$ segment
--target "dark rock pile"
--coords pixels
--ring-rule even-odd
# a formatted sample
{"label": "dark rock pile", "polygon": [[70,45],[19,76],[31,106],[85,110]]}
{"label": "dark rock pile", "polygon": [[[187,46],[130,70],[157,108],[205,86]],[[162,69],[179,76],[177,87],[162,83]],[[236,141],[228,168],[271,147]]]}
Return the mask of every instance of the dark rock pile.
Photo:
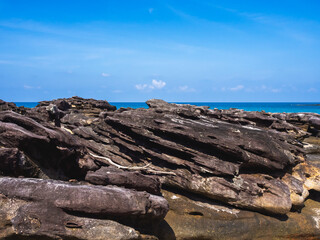
{"label": "dark rock pile", "polygon": [[[320,207],[318,192],[320,188],[319,164],[320,144],[320,115],[308,113],[282,113],[248,112],[236,109],[222,110],[179,104],[170,104],[161,100],[147,100],[148,109],[117,109],[107,102],[74,97],[72,98],[40,102],[36,108],[30,109],[16,106],[12,103],[0,102],[0,174],[4,176],[0,180],[0,237],[13,239],[26,237],[36,239],[220,239],[240,239],[242,234],[242,239],[263,238],[305,238],[314,239],[320,237]],[[228,235],[229,226],[235,227]]]}

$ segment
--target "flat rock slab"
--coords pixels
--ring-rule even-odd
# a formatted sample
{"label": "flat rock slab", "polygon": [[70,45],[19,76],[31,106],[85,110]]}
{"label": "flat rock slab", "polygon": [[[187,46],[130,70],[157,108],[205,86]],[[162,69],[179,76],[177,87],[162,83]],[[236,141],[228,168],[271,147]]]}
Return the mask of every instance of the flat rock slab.
{"label": "flat rock slab", "polygon": [[166,191],[162,191],[164,195],[169,202],[170,209],[163,223],[159,226],[157,235],[160,239],[173,240],[205,239],[230,240],[255,239],[268,240],[272,239],[276,240],[283,239],[299,239],[312,240],[320,238],[320,209],[319,196],[313,199],[309,199],[305,202],[305,206],[301,212],[291,212],[284,216],[279,216],[273,217],[254,212],[238,209],[231,206],[223,205],[216,202],[206,200],[193,195],[186,196]]}
{"label": "flat rock slab", "polygon": [[98,185],[114,185],[129,188],[135,189],[141,191],[146,191],[153,194],[160,195],[161,184],[157,177],[147,176],[142,174],[138,172],[123,171],[123,170],[112,167],[102,167],[96,171],[89,171],[86,176],[85,180],[93,184]]}
{"label": "flat rock slab", "polygon": [[[146,192],[131,190],[114,186],[105,186],[83,185],[54,180],[49,180],[25,178],[17,178],[1,177],[0,182],[0,238],[19,239],[24,236],[33,239],[100,239],[143,239],[139,232],[134,229],[140,228],[140,224],[147,222],[150,228],[155,224],[164,218],[169,208],[167,200],[160,196],[153,195]],[[128,225],[134,225],[134,228],[122,225],[121,221]]]}
{"label": "flat rock slab", "polygon": [[95,214],[103,217],[114,216],[137,216],[153,218],[163,218],[166,214],[168,210],[168,203],[163,197],[152,195],[148,193],[131,190],[113,186],[96,186],[73,184],[61,181],[24,178],[10,178],[4,177],[0,179],[0,193],[8,197],[22,199],[33,202],[41,202],[52,203],[55,207],[73,212],[79,212],[85,214]]}
{"label": "flat rock slab", "polygon": [[71,215],[61,209],[56,207],[52,204],[47,202],[31,202],[27,200],[18,199],[14,197],[7,197],[1,194],[0,195],[0,239],[23,239],[46,240],[68,239],[81,240],[85,239],[96,240],[128,240],[141,239],[140,233],[133,228],[121,224],[115,221],[106,219],[97,219]]}

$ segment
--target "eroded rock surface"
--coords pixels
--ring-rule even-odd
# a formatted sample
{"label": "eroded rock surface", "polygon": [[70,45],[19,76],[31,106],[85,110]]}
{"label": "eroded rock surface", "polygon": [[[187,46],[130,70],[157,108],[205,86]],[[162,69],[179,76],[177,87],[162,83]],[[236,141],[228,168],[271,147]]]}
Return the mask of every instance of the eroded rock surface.
{"label": "eroded rock surface", "polygon": [[25,178],[10,178],[4,177],[0,179],[0,193],[10,198],[24,199],[34,202],[44,202],[52,204],[56,207],[67,211],[88,214],[99,214],[99,216],[114,216],[118,217],[135,216],[139,217],[144,216],[152,218],[164,218],[168,209],[167,202],[165,199],[159,196],[154,196],[144,192],[137,191],[121,188],[114,186],[99,186],[72,184],[62,181]]}
{"label": "eroded rock surface", "polygon": [[163,224],[159,226],[158,231],[159,238],[168,240],[195,239],[206,239],[229,240],[247,239],[278,240],[280,239],[311,240],[319,239],[320,233],[319,221],[320,219],[320,196],[316,195],[313,199],[309,199],[305,202],[305,206],[300,212],[290,212],[286,215],[282,216],[269,216],[254,212],[239,209],[195,196],[185,195],[169,191],[164,191],[164,195],[169,202],[170,209]]}
{"label": "eroded rock surface", "polygon": [[44,201],[32,201],[29,199],[21,199],[14,197],[9,197],[4,195],[0,195],[0,219],[0,239],[32,239],[36,240],[43,239],[87,239],[102,240],[106,239],[110,240],[117,239],[141,239],[141,235],[135,229],[119,223],[113,220],[103,219],[95,219],[91,217],[78,216],[67,213],[62,209],[54,205],[53,203]]}
{"label": "eroded rock surface", "polygon": [[[277,227],[278,219],[293,226],[300,213],[291,211],[298,209],[305,211],[305,224],[319,218],[317,214],[303,209],[310,193],[320,191],[319,164],[317,157],[319,153],[319,115],[308,113],[281,113],[247,112],[235,109],[221,110],[182,104],[170,104],[161,100],[148,100],[149,109],[117,109],[105,101],[75,97],[41,102],[35,109],[18,108],[12,103],[0,102],[0,171],[3,176],[20,177],[18,178],[0,178],[0,193],[5,195],[2,200],[5,207],[12,201],[18,201],[16,211],[2,210],[3,217],[0,228],[6,229],[8,237],[24,236],[58,238],[97,239],[111,229],[106,239],[117,239],[115,229],[119,229],[119,239],[151,238],[170,239],[220,239],[231,224],[240,227],[243,238],[272,236],[272,230],[255,232],[254,227],[267,228],[269,221],[275,229],[274,236],[296,238],[304,236],[310,239],[320,237],[319,232],[313,227],[300,234],[291,227]],[[198,207],[187,211],[188,215],[174,213],[179,210],[172,206],[164,222],[160,220],[165,217],[168,207],[160,192],[161,185],[167,190],[164,195],[175,207],[176,202],[171,200],[180,193],[186,196],[196,196]],[[37,208],[52,211],[63,219],[73,219],[68,223],[51,229],[50,223],[56,221],[39,215],[44,225],[39,226],[38,220],[32,220]],[[209,215],[200,210],[210,208],[240,213],[242,221],[250,221],[249,226],[233,217]],[[203,223],[193,235],[195,219]],[[22,179],[21,177],[61,180],[65,181]],[[218,221],[218,227],[208,231],[208,226]],[[127,219],[139,219],[139,221],[123,221],[123,217]],[[190,226],[184,233],[181,226]],[[110,206],[110,202],[124,204]],[[174,216],[178,218],[177,224],[173,222]],[[229,236],[240,237],[235,232]]]}
{"label": "eroded rock surface", "polygon": [[41,101],[38,105],[38,107],[49,106],[50,104],[55,105],[56,105],[59,110],[62,111],[66,111],[80,113],[91,116],[98,116],[101,111],[112,111],[116,110],[116,107],[111,105],[106,101],[102,100],[89,99],[85,99],[80,97],[75,96],[75,97],[64,99],[59,99],[51,101]]}
{"label": "eroded rock surface", "polygon": [[85,180],[93,184],[98,185],[114,185],[148,192],[154,194],[159,195],[161,194],[160,190],[161,186],[159,179],[151,176],[144,175],[138,172],[130,172],[121,170],[114,167],[102,167],[96,171],[89,171],[86,176]]}
{"label": "eroded rock surface", "polygon": [[93,127],[94,131],[103,131],[109,133],[113,142],[113,152],[119,156],[115,157],[109,152],[108,156],[116,161],[120,156],[123,162],[128,159],[133,162],[138,158],[145,163],[152,163],[152,170],[164,170],[171,174],[163,174],[161,178],[164,185],[195,193],[236,206],[265,212],[285,214],[291,209],[290,189],[280,178],[287,170],[305,160],[301,144],[288,134],[279,133],[273,130],[267,130],[254,126],[245,126],[238,124],[233,124],[213,118],[207,114],[208,109],[186,105],[169,104],[163,101],[153,100],[146,102],[151,108],[123,111],[107,112],[102,115],[99,125]]}

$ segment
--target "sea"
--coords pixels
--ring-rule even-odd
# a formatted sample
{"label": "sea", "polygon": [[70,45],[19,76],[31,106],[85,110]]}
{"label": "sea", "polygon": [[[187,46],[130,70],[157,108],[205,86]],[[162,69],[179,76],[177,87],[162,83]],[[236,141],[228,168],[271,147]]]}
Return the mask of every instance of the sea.
{"label": "sea", "polygon": [[[301,102],[173,102],[180,104],[189,104],[199,106],[208,106],[212,109],[216,108],[221,109],[228,109],[233,108],[242,109],[246,111],[260,111],[264,110],[264,111],[273,113],[278,112],[307,112],[316,113],[320,114],[320,102],[307,102],[309,103]],[[136,109],[137,108],[149,108],[145,102],[109,102],[110,104],[116,106],[118,110],[121,107],[127,108],[128,107]],[[15,102],[16,105],[31,108],[35,107],[39,102]]]}

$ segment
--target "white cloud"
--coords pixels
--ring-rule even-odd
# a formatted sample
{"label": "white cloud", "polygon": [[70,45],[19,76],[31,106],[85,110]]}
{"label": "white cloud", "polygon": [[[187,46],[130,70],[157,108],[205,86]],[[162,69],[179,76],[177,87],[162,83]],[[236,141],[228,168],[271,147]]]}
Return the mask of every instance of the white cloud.
{"label": "white cloud", "polygon": [[188,88],[188,86],[180,86],[179,89],[181,91],[186,91]]}
{"label": "white cloud", "polygon": [[245,87],[242,85],[238,85],[238,86],[230,88],[231,91],[239,91],[243,89]]}
{"label": "white cloud", "polygon": [[0,64],[14,64],[15,62],[14,61],[0,60]]}
{"label": "white cloud", "polygon": [[161,80],[159,80],[153,79],[152,82],[152,87],[160,89],[164,87],[166,84],[167,83]]}
{"label": "white cloud", "polygon": [[145,90],[149,89],[147,90],[162,89],[164,86],[165,88],[166,82],[159,80],[153,79],[151,83],[152,84],[139,84],[135,85],[135,88],[139,90]]}
{"label": "white cloud", "polygon": [[242,85],[236,85],[238,86],[230,87],[221,87],[221,91],[238,91],[243,90],[246,88]]}
{"label": "white cloud", "polygon": [[27,89],[40,89],[41,87],[40,86],[36,86],[24,85],[24,88]]}
{"label": "white cloud", "polygon": [[104,77],[110,77],[111,75],[107,73],[102,73],[101,75]]}
{"label": "white cloud", "polygon": [[154,10],[153,8],[149,8],[148,11],[151,15]]}
{"label": "white cloud", "polygon": [[180,86],[179,89],[181,92],[195,92],[195,89],[193,88],[189,88],[191,87],[184,85],[186,86]]}
{"label": "white cloud", "polygon": [[316,92],[319,91],[315,88],[310,88],[309,87],[308,92]]}
{"label": "white cloud", "polygon": [[[222,86],[221,91],[234,91],[232,92],[240,91],[244,90],[243,91],[252,93],[257,92],[266,92],[279,93],[283,91],[283,89],[281,88],[275,88],[265,85],[257,86],[245,87],[242,85],[236,85],[238,86],[227,88],[228,87],[223,87]],[[311,89],[307,90],[310,91],[310,90]]]}
{"label": "white cloud", "polygon": [[281,89],[271,89],[271,92],[276,93],[282,92],[281,91]]}
{"label": "white cloud", "polygon": [[147,88],[149,86],[146,84],[139,84],[135,85],[136,89],[141,90],[143,90]]}
{"label": "white cloud", "polygon": [[121,90],[114,90],[111,92],[116,93],[123,93],[123,91]]}
{"label": "white cloud", "polygon": [[278,93],[282,91],[282,89],[278,88],[274,88],[266,86],[267,85],[262,85],[260,89],[259,88],[256,90],[261,90],[265,92],[267,92]]}
{"label": "white cloud", "polygon": [[319,91],[315,88],[311,88],[307,90],[310,92],[317,92]]}

